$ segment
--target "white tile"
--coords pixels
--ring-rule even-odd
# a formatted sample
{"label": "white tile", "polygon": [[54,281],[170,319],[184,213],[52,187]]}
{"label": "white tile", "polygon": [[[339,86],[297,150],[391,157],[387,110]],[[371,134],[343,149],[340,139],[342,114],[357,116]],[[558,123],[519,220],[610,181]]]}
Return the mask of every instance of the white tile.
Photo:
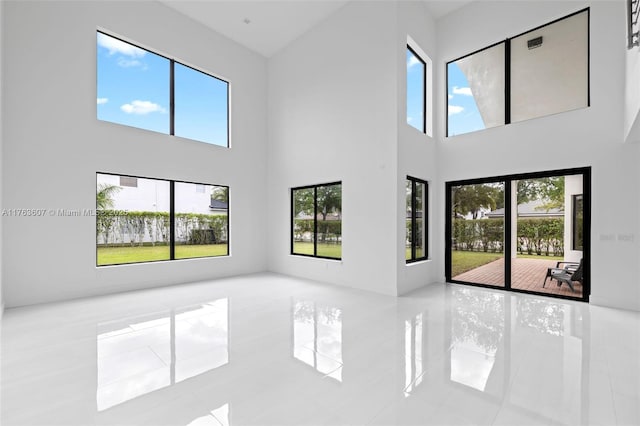
{"label": "white tile", "polygon": [[114,424],[179,424],[183,425],[292,424],[388,424],[603,425],[640,423],[638,408],[640,315],[578,303],[454,285],[432,285],[399,298],[389,297],[272,274],[247,276],[5,311],[2,322],[1,377],[1,424],[109,425]]}

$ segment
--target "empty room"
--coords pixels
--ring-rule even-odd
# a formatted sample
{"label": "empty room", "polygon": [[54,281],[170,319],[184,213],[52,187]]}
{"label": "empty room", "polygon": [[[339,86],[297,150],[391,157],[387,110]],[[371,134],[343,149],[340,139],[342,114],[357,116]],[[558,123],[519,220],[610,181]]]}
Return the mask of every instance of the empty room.
{"label": "empty room", "polygon": [[0,0],[0,424],[8,425],[640,425],[640,38],[640,0],[476,0],[454,1],[414,0]]}

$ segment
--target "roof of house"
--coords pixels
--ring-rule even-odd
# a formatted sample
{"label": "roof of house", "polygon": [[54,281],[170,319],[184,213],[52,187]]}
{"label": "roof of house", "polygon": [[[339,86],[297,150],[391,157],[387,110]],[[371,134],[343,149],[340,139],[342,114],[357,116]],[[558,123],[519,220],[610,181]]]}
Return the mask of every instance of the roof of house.
{"label": "roof of house", "polygon": [[212,199],[211,200],[209,208],[214,209],[227,210],[228,208],[228,204],[225,202],[220,200]]}
{"label": "roof of house", "polygon": [[[564,212],[558,208],[546,209],[540,207],[544,205],[544,201],[540,200],[536,200],[526,203],[518,204],[518,217],[559,217],[564,216]],[[485,213],[485,216],[491,218],[504,217],[505,208],[501,208],[490,212]]]}

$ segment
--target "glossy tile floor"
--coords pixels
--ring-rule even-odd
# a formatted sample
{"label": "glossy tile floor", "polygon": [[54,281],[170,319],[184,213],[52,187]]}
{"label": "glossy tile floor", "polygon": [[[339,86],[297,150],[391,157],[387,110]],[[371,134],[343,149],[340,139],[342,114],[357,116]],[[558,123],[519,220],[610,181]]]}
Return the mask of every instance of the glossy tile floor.
{"label": "glossy tile floor", "polygon": [[567,425],[588,424],[607,425],[640,423],[640,314],[587,305],[582,303],[454,285],[434,284],[404,297],[394,298],[270,274],[263,274],[10,310],[2,318],[1,379],[1,425],[106,425],[111,424],[178,425],[408,424]]}

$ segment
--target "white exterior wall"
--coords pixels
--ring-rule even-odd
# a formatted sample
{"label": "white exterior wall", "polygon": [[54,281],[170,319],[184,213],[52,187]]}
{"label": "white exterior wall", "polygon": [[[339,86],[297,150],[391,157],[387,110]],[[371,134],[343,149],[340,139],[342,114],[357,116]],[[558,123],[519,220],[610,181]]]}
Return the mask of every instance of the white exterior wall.
{"label": "white exterior wall", "polygon": [[[271,271],[387,294],[396,294],[397,262],[399,207],[391,201],[398,200],[397,163],[397,110],[398,38],[396,32],[396,6],[394,2],[359,1],[349,3],[269,60],[268,77],[269,109],[269,230],[269,267]],[[290,255],[290,187],[342,181],[342,262]]]}
{"label": "white exterior wall", "polygon": [[[96,172],[155,177],[194,182],[210,182],[231,187],[230,246],[232,256],[95,268],[95,217],[5,217],[4,245],[12,248],[4,253],[4,288],[7,307],[131,290],[262,271],[266,269],[266,222],[263,214],[255,214],[266,205],[266,59],[156,2],[140,1],[117,2],[5,1],[3,35],[13,42],[3,45],[3,101],[12,107],[3,111],[4,135],[3,178],[12,183],[4,190],[4,208],[95,209]],[[231,149],[225,148],[96,120],[96,28],[104,28],[178,59],[224,77],[231,83]]]}
{"label": "white exterior wall", "polygon": [[624,103],[625,107],[624,112],[624,137],[627,142],[640,143],[640,47],[635,47],[626,51],[625,62],[625,94]]}
{"label": "white exterior wall", "polygon": [[583,250],[572,250],[573,244],[573,195],[583,194],[583,175],[572,175],[570,176],[565,176],[564,221],[564,247],[565,251],[564,258],[565,261],[578,262],[583,258]]}
{"label": "white exterior wall", "polygon": [[[581,2],[570,1],[538,2],[474,2],[438,21],[438,43],[441,73],[437,76],[438,104],[446,106],[446,95],[444,65],[448,61],[591,5],[591,50],[590,55],[591,107],[449,138],[439,138],[439,174],[442,181],[586,166],[592,166],[592,284],[591,303],[640,310],[640,285],[638,281],[638,191],[638,144],[625,144],[622,135],[624,108],[625,40],[625,2]],[[438,108],[440,135],[444,134],[445,108]],[[444,205],[443,194],[435,203]],[[478,24],[482,22],[482,31],[478,31]]]}

